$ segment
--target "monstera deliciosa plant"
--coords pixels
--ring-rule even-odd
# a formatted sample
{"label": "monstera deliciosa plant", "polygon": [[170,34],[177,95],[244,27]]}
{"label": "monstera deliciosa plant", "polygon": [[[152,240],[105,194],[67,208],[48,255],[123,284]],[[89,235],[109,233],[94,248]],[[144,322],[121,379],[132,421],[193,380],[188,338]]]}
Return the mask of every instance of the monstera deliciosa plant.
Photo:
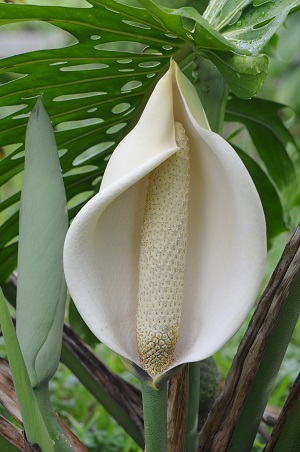
{"label": "monstera deliciosa plant", "polygon": [[[9,364],[3,359],[0,364],[0,400],[25,431],[25,435],[5,417],[0,425],[0,443],[4,450],[35,450],[36,444],[44,451],[87,450],[106,450],[100,439],[94,447],[69,423],[70,430],[54,411],[51,381],[61,360],[132,438],[131,447],[125,441],[113,450],[184,451],[299,450],[299,376],[295,381],[271,433],[260,425],[277,375],[299,317],[299,229],[294,232],[269,282],[253,315],[228,372],[222,362],[222,354],[215,355],[245,322],[257,299],[265,272],[266,251],[272,256],[277,236],[294,231],[299,220],[300,188],[300,152],[296,138],[287,128],[285,105],[259,97],[258,91],[268,84],[269,55],[276,51],[277,32],[300,8],[300,1],[232,0],[124,0],[16,1],[0,3],[0,37],[6,40],[8,27],[43,23],[64,30],[65,46],[57,49],[37,50],[0,59],[0,189],[0,277],[1,281],[0,320]],[[122,377],[109,370],[92,350],[100,341],[123,359]],[[218,383],[217,367],[227,374],[226,382]],[[16,332],[11,321],[16,306]],[[125,367],[139,380],[128,377]],[[71,401],[76,404],[76,390]],[[67,286],[72,300],[66,297]]]}

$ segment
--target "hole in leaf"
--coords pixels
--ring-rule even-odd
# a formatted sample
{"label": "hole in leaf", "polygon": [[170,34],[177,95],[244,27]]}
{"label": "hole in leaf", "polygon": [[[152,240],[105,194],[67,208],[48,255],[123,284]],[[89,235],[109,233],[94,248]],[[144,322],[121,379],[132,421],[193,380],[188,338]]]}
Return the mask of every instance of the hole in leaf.
{"label": "hole in leaf", "polygon": [[143,62],[138,64],[139,67],[144,68],[150,68],[155,67],[161,64],[160,62],[154,61],[151,61],[147,62]]}
{"label": "hole in leaf", "polygon": [[110,158],[112,154],[107,155],[104,159],[105,161],[109,161]]}
{"label": "hole in leaf", "polygon": [[106,132],[108,134],[114,134],[121,130],[123,128],[128,124],[126,123],[122,123],[115,125],[109,128]]}
{"label": "hole in leaf", "polygon": [[50,63],[49,66],[55,66],[69,63],[66,61],[60,61],[58,62]]}
{"label": "hole in leaf", "polygon": [[68,151],[69,150],[65,148],[63,149],[59,149],[58,152],[59,157],[61,157],[65,155]]}
{"label": "hole in leaf", "polygon": [[66,176],[70,176],[75,175],[82,174],[98,170],[98,167],[94,165],[87,165],[85,166],[84,166],[73,168],[70,170],[64,173],[64,177]]}
{"label": "hole in leaf", "polygon": [[101,39],[101,36],[97,35],[92,35],[91,38],[91,40],[96,40]]}
{"label": "hole in leaf", "polygon": [[0,148],[1,150],[1,159],[5,159],[4,158],[9,156],[10,155],[11,157],[16,154],[17,154],[17,151],[22,147],[24,143],[18,143],[14,144],[3,147]]}
{"label": "hole in leaf", "polygon": [[103,142],[89,148],[82,153],[74,159],[73,164],[75,166],[77,166],[108,149],[116,143],[112,142]]}
{"label": "hole in leaf", "polygon": [[110,51],[124,52],[136,54],[140,54],[144,52],[148,45],[137,42],[131,41],[117,41],[113,42],[110,42],[102,44],[95,46],[95,49],[99,50]]}
{"label": "hole in leaf", "polygon": [[9,116],[27,107],[27,105],[25,104],[19,104],[21,105],[8,106],[4,106],[0,107],[0,119],[4,119],[4,118]]}
{"label": "hole in leaf", "polygon": [[22,114],[12,117],[14,118],[12,118],[13,120],[20,119],[29,118],[31,112],[26,113]]}
{"label": "hole in leaf", "polygon": [[147,25],[142,23],[131,21],[126,20],[122,20],[122,22],[131,26],[144,29],[150,29],[152,28]]}
{"label": "hole in leaf", "polygon": [[47,22],[40,21],[38,24],[33,21],[24,21],[22,24],[22,29],[14,24],[7,24],[2,26],[0,32],[0,57],[6,57],[25,53],[30,51],[34,51],[50,49],[55,49],[67,46],[71,43],[78,42],[71,34]]}
{"label": "hole in leaf", "polygon": [[124,112],[130,108],[132,106],[128,103],[120,103],[113,107],[111,111],[115,114],[119,114]]}
{"label": "hole in leaf", "polygon": [[160,50],[154,49],[149,48],[147,49],[143,52],[143,53],[147,55],[147,54],[152,55],[162,55],[162,52],[158,51]]}
{"label": "hole in leaf", "polygon": [[8,197],[16,193],[17,191],[21,190],[23,178],[22,169],[23,171],[23,165],[21,161],[15,164],[20,167],[20,168],[18,173],[14,175],[11,177],[7,176],[7,180],[5,177],[5,181],[1,186],[1,190],[2,196]]}
{"label": "hole in leaf", "polygon": [[[0,86],[8,84],[20,79],[23,78],[27,77],[28,74],[23,74],[10,72],[6,72],[6,73],[0,75]],[[26,98],[21,98],[24,99]]]}
{"label": "hole in leaf", "polygon": [[131,81],[122,86],[121,91],[123,92],[127,91],[131,91],[132,90],[140,87],[141,85],[142,87],[142,82],[136,80],[132,80],[134,81]]}
{"label": "hole in leaf", "polygon": [[124,59],[120,60],[117,60],[118,63],[123,64],[127,64],[132,62],[134,60],[130,59]]}
{"label": "hole in leaf", "polygon": [[132,108],[125,113],[124,114],[123,116],[129,115],[131,113],[135,110],[135,107]]}
{"label": "hole in leaf", "polygon": [[[92,8],[92,5],[85,0],[69,0],[66,2],[61,1],[63,0],[51,0],[51,6],[63,6],[68,7],[87,8]],[[30,1],[27,0],[26,3],[28,4],[32,4],[36,5],[45,6],[45,0],[34,0],[34,4],[29,0]]]}
{"label": "hole in leaf", "polygon": [[61,68],[60,67],[60,71],[75,71],[92,70],[96,70],[108,68],[109,66],[105,64],[97,63],[93,63],[89,64],[85,64],[70,66],[65,66]]}
{"label": "hole in leaf", "polygon": [[95,192],[90,190],[90,191],[83,192],[76,195],[69,200],[67,204],[69,209],[87,200],[92,196],[96,193]]}
{"label": "hole in leaf", "polygon": [[272,0],[253,0],[253,6],[258,6],[262,5],[271,1]]}
{"label": "hole in leaf", "polygon": [[106,95],[108,93],[106,92],[88,92],[86,93],[77,93],[65,95],[58,96],[53,99],[53,100],[58,102],[62,101],[75,100],[81,98],[85,98],[102,95]]}
{"label": "hole in leaf", "polygon": [[40,97],[42,93],[40,92],[38,93],[33,93],[29,95],[22,97],[23,100],[28,100]]}
{"label": "hole in leaf", "polygon": [[242,13],[242,9],[241,11],[240,9],[228,23],[230,25],[232,25],[236,23],[240,18]]}
{"label": "hole in leaf", "polygon": [[177,39],[177,36],[170,33],[166,33],[165,36],[173,39]]}
{"label": "hole in leaf", "polygon": [[89,126],[102,123],[104,120],[100,118],[89,118],[89,119],[70,121],[66,121],[59,124],[55,127],[55,131],[59,132],[73,129],[78,128],[80,128]]}
{"label": "hole in leaf", "polygon": [[102,176],[99,176],[93,180],[92,184],[93,186],[97,186],[101,181],[102,180]]}
{"label": "hole in leaf", "polygon": [[20,152],[12,155],[11,158],[11,160],[16,160],[20,158],[23,158],[25,155],[25,150],[24,150]]}

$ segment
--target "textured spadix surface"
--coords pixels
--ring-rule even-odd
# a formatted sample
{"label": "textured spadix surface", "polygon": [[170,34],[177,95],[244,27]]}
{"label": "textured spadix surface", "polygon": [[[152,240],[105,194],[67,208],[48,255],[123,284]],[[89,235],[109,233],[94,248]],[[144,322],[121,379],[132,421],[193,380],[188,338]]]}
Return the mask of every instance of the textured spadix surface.
{"label": "textured spadix surface", "polygon": [[[253,305],[262,277],[266,252],[265,222],[261,204],[253,182],[234,150],[222,137],[210,131],[202,106],[192,85],[180,71],[175,62],[171,62],[170,69],[157,84],[136,127],[127,135],[115,150],[107,166],[99,193],[87,203],[74,220],[67,235],[64,254],[65,273],[70,292],[78,309],[88,326],[101,341],[122,356],[141,366],[136,339],[136,331],[139,282],[139,262],[141,247],[142,228],[150,173],[163,162],[180,150],[175,140],[175,121],[182,124],[189,141],[190,171],[186,259],[179,335],[173,358],[166,368],[172,368],[182,363],[196,361],[206,358],[222,347],[241,325]],[[162,223],[160,231],[165,231]]]}
{"label": "textured spadix surface", "polygon": [[152,171],[149,176],[141,238],[139,266],[139,282],[136,331],[137,335],[137,346],[142,367],[152,376],[162,373],[172,361],[180,330],[185,271],[188,223],[188,206],[190,170],[189,153],[189,144],[182,124],[176,122],[175,127],[175,138],[180,150],[167,159]]}

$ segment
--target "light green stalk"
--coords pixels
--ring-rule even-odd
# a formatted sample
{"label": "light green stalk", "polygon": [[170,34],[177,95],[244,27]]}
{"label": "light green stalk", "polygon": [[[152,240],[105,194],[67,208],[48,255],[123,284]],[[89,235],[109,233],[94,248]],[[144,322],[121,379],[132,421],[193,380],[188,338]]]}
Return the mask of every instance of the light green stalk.
{"label": "light green stalk", "polygon": [[15,331],[7,305],[1,289],[0,290],[0,312],[1,326],[13,380],[15,389],[19,404],[27,439],[29,443],[39,445],[43,451],[49,452],[54,451],[54,444],[49,435],[33,392],[25,364],[16,335]]}
{"label": "light green stalk", "polygon": [[167,440],[167,382],[165,380],[160,388],[155,388],[144,381],[141,381],[141,385],[143,400],[144,423],[145,429],[145,434],[146,452],[167,452],[168,445]]}
{"label": "light green stalk", "polygon": [[53,442],[63,439],[55,448],[60,451],[72,449],[70,442],[54,415],[49,398],[48,383],[56,371],[60,360],[66,295],[66,285],[63,269],[63,246],[68,226],[67,203],[55,138],[50,119],[43,105],[41,97],[39,98],[30,116],[26,132],[25,149],[25,168],[21,196],[18,262],[17,302],[16,317],[16,331],[32,387],[36,396],[42,416]]}
{"label": "light green stalk", "polygon": [[18,268],[16,329],[21,348],[33,388],[38,387],[41,383],[49,381],[56,371],[59,362],[62,339],[62,334],[66,296],[66,286],[63,270],[63,245],[68,226],[66,198],[56,143],[50,119],[40,98],[37,102],[30,116],[26,133],[25,150],[25,168],[21,195],[19,244],[18,253]]}

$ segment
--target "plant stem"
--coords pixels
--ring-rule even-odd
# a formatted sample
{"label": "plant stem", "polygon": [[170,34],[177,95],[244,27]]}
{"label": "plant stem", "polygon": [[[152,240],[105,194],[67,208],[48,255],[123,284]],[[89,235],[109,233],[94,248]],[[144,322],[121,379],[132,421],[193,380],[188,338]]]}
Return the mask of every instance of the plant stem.
{"label": "plant stem", "polygon": [[157,389],[156,387],[150,386],[147,382],[141,381],[141,384],[143,403],[146,451],[149,452],[167,452],[167,381],[163,382],[161,387]]}
{"label": "plant stem", "polygon": [[70,440],[62,428],[57,419],[50,400],[48,383],[43,383],[38,387],[33,389],[39,407],[45,424],[51,438],[55,442],[54,449],[60,452],[69,452],[74,450],[71,444]]}
{"label": "plant stem", "polygon": [[200,388],[200,362],[197,362],[188,364],[188,392],[187,411],[186,424],[185,447],[184,451],[189,452],[195,452],[197,443],[198,431],[198,416],[199,410]]}
{"label": "plant stem", "polygon": [[168,395],[167,418],[168,442],[168,452],[184,451],[187,404],[188,386],[188,365],[184,365],[168,382]]}

